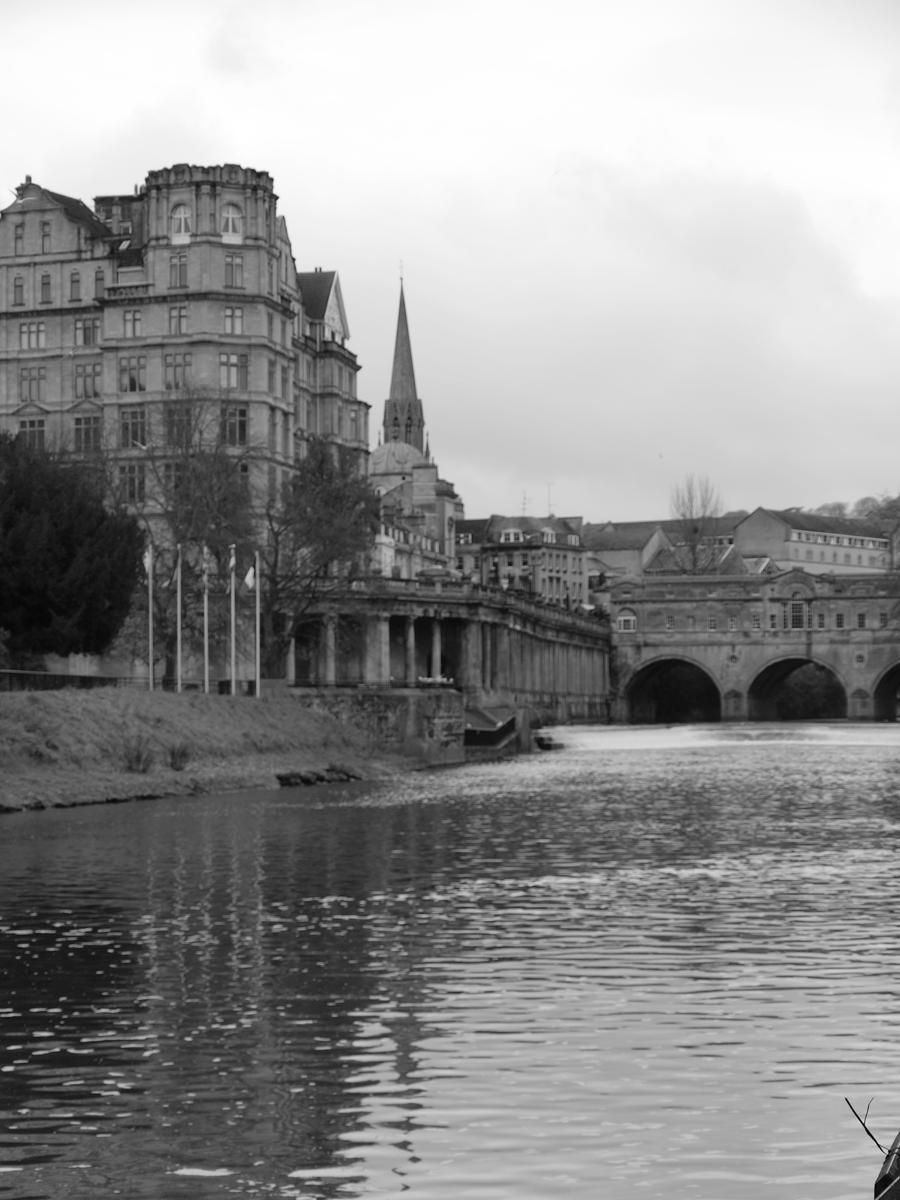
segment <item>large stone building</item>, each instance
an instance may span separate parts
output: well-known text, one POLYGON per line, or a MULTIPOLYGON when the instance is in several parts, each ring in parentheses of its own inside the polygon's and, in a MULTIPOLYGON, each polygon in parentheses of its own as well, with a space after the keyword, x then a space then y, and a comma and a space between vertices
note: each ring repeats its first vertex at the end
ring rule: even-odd
POLYGON ((81 201, 46 189, 27 176, 13 203, 0 213, 0 427, 39 445, 84 454, 107 452, 124 501, 152 513, 160 473, 148 468, 181 440, 198 407, 205 408, 209 433, 236 454, 260 501, 272 496, 313 435, 354 447, 364 460, 368 450, 368 406, 356 396, 357 361, 348 347, 349 330, 337 274, 318 270, 299 274, 269 174, 231 164, 207 167, 181 164, 151 172, 133 194, 98 196, 92 210, 81 201))
POLYGON ((457 527, 456 544, 456 568, 465 578, 481 584, 529 594, 547 602, 571 608, 583 608, 588 602, 588 567, 581 535, 582 521, 581 517, 509 517, 495 514, 486 519, 462 521, 457 527))

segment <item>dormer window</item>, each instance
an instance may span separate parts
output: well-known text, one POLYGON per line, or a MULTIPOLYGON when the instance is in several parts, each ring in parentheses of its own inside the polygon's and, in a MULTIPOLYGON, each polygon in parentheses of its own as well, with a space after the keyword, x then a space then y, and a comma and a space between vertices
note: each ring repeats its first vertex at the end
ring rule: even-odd
POLYGON ((237 205, 230 203, 223 206, 221 228, 223 241, 233 243, 242 241, 242 212, 237 205))
POLYGON ((178 204, 173 207, 171 214, 171 237, 173 242, 188 242, 191 232, 191 223, 190 212, 186 204, 178 204))

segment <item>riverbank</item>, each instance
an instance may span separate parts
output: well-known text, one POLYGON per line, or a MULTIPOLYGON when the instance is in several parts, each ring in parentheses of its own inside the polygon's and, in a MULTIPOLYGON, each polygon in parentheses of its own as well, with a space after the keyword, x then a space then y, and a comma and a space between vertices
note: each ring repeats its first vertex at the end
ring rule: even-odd
POLYGON ((0 813, 253 787, 276 787, 281 773, 344 773, 362 778, 377 778, 404 770, 409 764, 385 753, 362 731, 322 713, 311 711, 289 695, 252 698, 143 692, 103 689, 0 694, 0 813))

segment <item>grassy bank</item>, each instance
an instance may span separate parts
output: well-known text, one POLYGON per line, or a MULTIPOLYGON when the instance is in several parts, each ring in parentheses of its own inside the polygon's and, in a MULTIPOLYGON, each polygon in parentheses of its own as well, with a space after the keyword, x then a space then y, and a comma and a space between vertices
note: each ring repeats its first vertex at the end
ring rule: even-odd
POLYGON ((364 734, 323 714, 311 712, 290 696, 255 699, 211 696, 194 693, 179 695, 106 689, 0 694, 0 811, 46 807, 257 786, 276 786, 276 773, 288 771, 319 771, 339 765, 368 779, 398 769, 398 764, 381 755, 364 734))

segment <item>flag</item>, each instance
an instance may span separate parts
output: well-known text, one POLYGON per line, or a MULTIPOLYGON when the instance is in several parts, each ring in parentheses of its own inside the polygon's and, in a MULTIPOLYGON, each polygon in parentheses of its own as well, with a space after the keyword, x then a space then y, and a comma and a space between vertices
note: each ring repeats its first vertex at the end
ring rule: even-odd
POLYGON ((243 581, 245 587, 250 590, 254 590, 256 578, 255 566, 251 565, 243 581))

